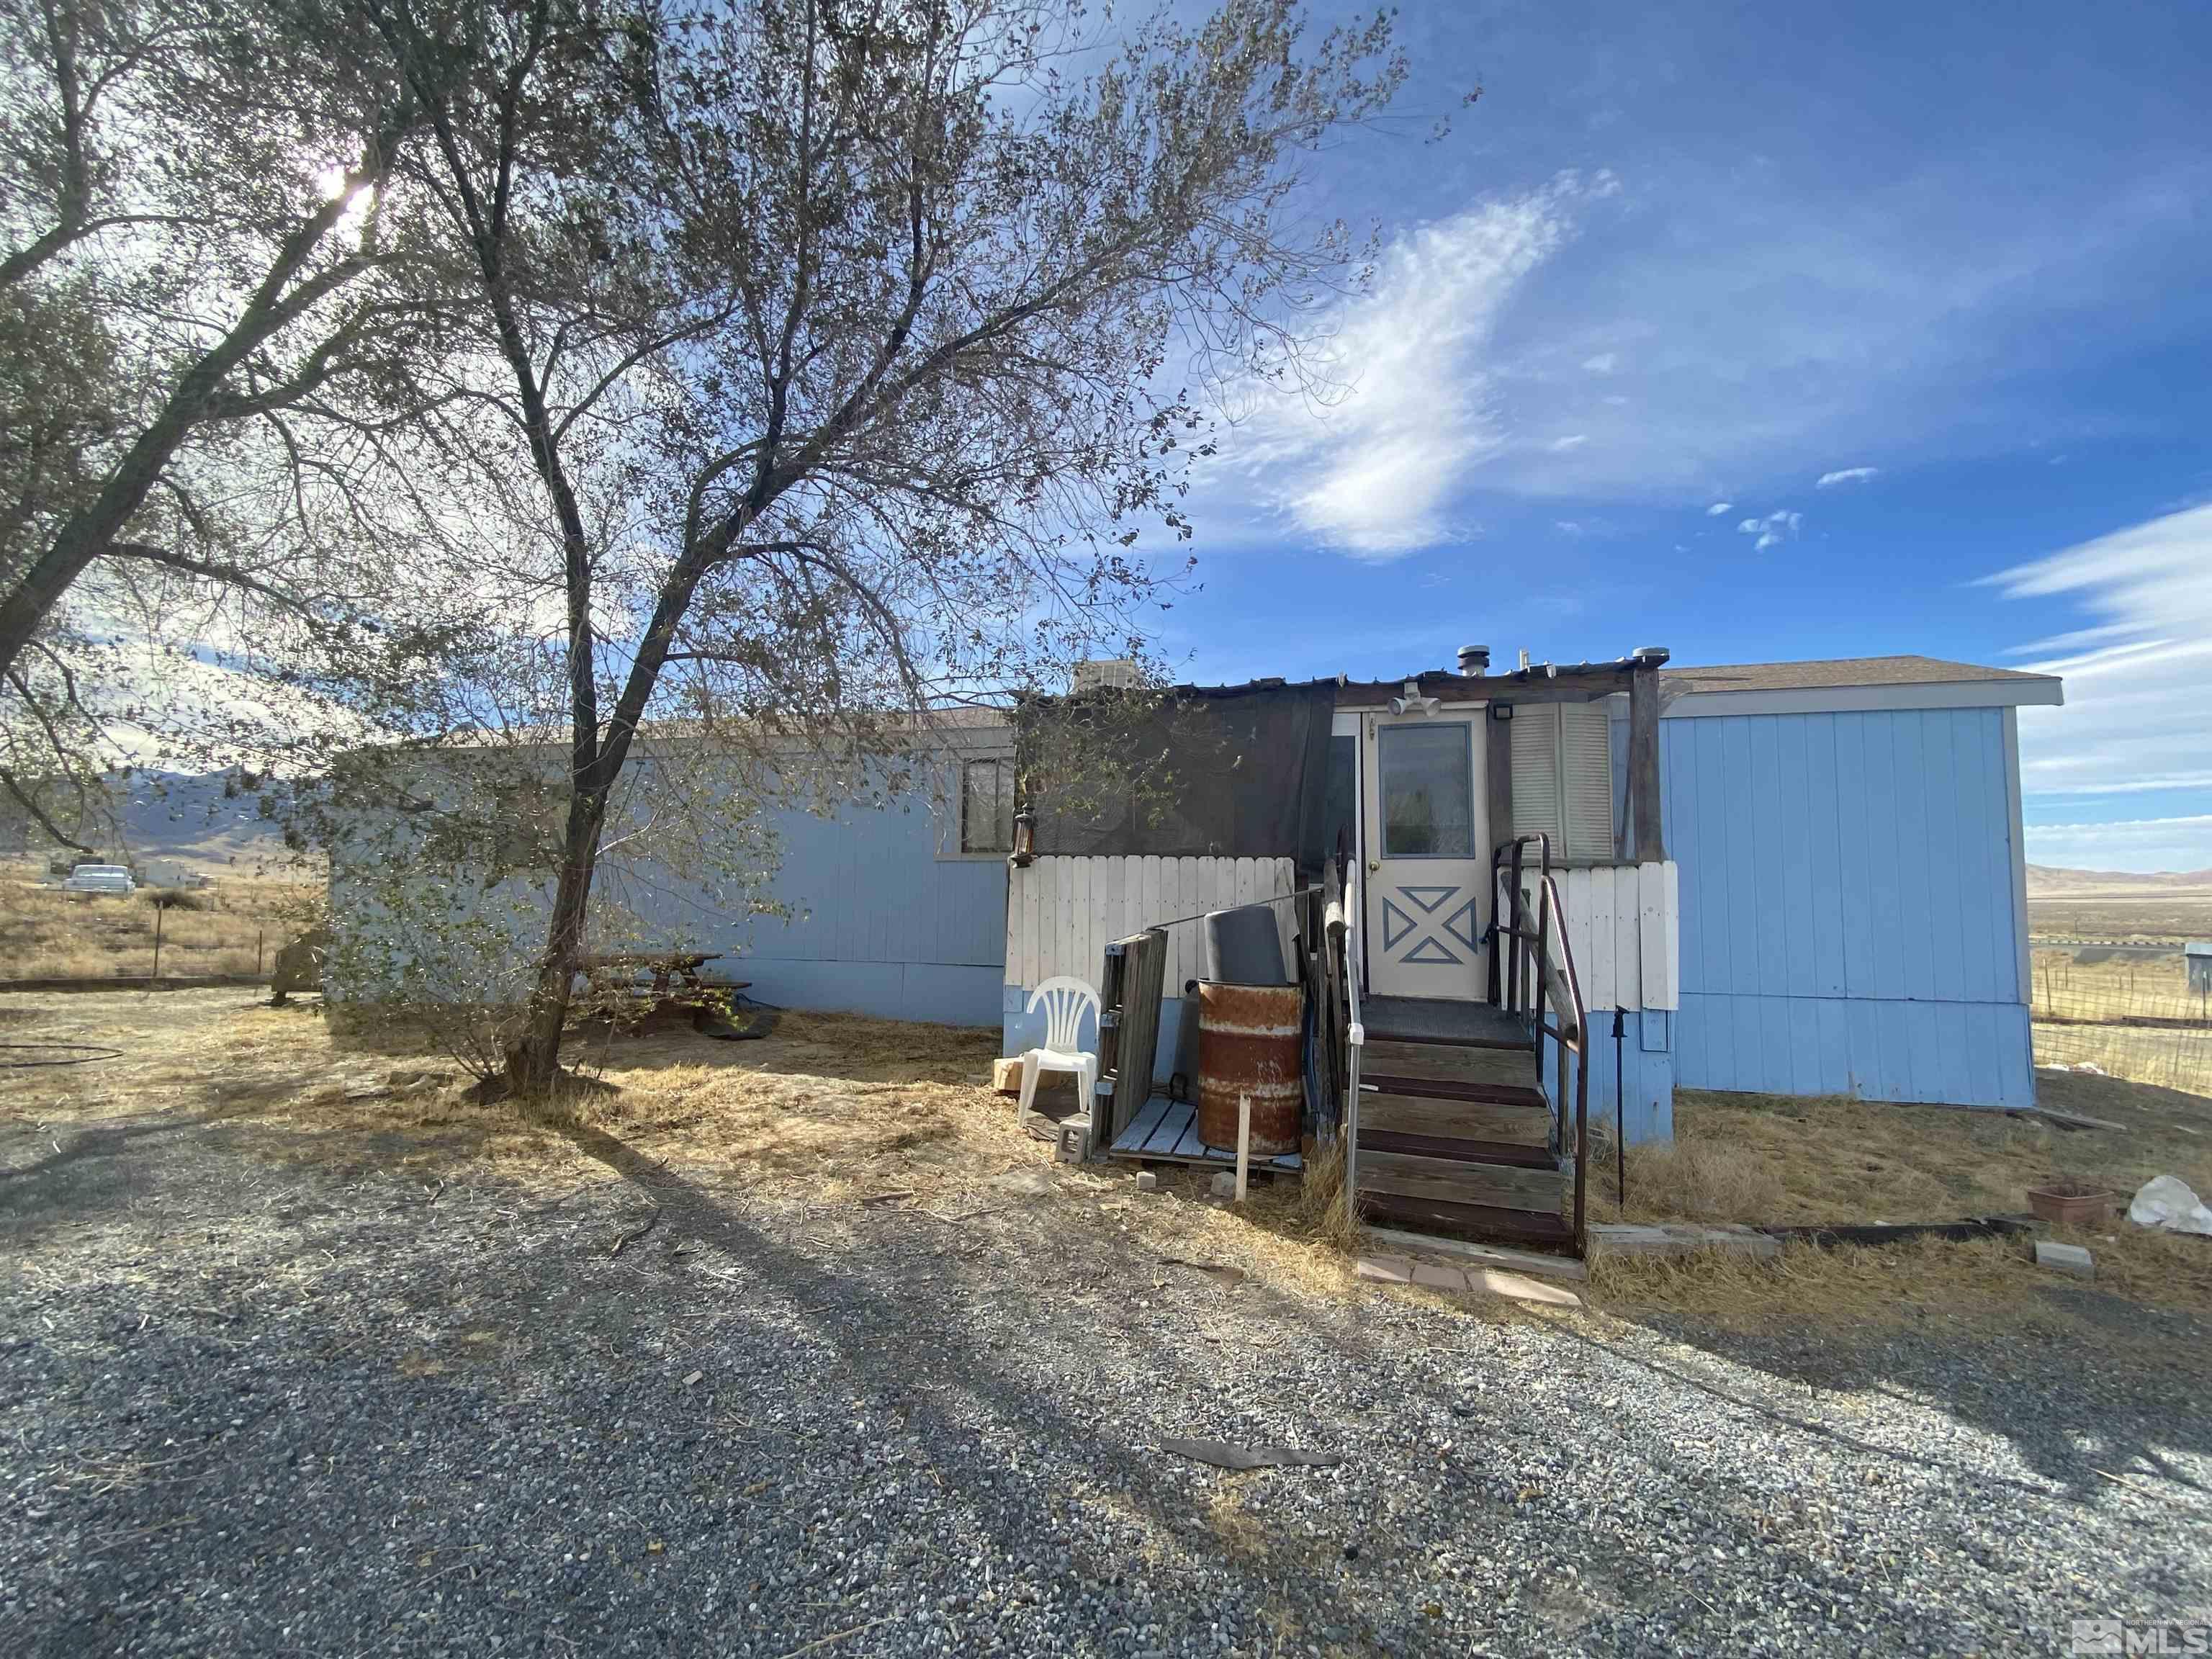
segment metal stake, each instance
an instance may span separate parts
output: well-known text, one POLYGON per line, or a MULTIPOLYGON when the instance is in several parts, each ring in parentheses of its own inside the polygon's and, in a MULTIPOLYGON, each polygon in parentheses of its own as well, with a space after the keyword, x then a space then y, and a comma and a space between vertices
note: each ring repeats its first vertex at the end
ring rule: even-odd
POLYGON ((1616 1053, 1616 1144, 1618 1200, 1621 1216, 1626 1217, 1625 1144, 1623 1098, 1625 1091, 1624 1061, 1625 1010, 1617 1006, 1614 1012, 1613 1029, 1616 1053))

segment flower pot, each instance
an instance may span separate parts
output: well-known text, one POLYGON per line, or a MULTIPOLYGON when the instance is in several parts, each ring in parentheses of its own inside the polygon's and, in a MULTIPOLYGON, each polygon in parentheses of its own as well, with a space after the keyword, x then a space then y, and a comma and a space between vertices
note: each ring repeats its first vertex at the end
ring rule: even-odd
POLYGON ((2118 1194, 2112 1191, 2087 1187, 2077 1182, 2055 1182, 2049 1187, 2027 1189, 2030 1209, 2039 1218, 2055 1226, 2078 1229, 2108 1218, 2119 1202, 2118 1194))

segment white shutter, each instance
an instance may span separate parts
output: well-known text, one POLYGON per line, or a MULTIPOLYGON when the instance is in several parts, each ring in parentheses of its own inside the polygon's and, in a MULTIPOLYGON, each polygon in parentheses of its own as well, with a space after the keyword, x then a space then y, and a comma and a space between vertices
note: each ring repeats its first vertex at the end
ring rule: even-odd
POLYGON ((1613 796, 1608 716, 1603 702, 1559 705, 1562 725, 1560 748, 1566 823, 1565 856, 1577 861, 1610 863, 1615 853, 1612 805, 1613 796))
POLYGON ((1555 858, 1563 851, 1558 738, 1558 704, 1524 704, 1515 707, 1511 721, 1511 795, 1513 809, 1512 833, 1516 836, 1545 834, 1551 836, 1555 858))

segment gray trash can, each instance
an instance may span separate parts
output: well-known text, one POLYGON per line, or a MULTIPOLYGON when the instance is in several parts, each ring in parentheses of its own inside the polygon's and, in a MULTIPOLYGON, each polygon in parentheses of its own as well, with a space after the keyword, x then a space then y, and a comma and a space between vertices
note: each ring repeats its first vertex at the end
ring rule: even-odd
POLYGON ((1255 905, 1208 913, 1205 919, 1206 950, 1211 980, 1237 985, 1278 986, 1291 982, 1286 972, 1274 908, 1273 905, 1255 905))

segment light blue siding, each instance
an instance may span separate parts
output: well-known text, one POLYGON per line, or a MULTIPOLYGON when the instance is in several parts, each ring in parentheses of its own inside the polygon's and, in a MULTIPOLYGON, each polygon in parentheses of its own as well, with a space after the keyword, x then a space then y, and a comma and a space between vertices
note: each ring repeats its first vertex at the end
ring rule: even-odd
POLYGON ((1991 708, 1671 718, 1662 723, 1662 774, 1669 850, 1680 866, 1680 1007, 1673 1070, 1680 1086, 2004 1106, 2033 1103, 2028 1021, 2019 974, 2003 710, 1991 708))
MULTIPOLYGON (((1593 1011, 1587 1119, 1592 1133, 1612 1134, 1618 1109, 1623 1133, 1630 1145, 1672 1139, 1676 1060, 1671 1046, 1677 1018, 1668 1010, 1631 1011, 1626 1016, 1617 1067, 1612 1011, 1593 1011), (1616 1103, 1615 1075, 1625 1079, 1626 1086, 1616 1103)), ((1543 1088, 1547 1098, 1557 1095, 1557 1046, 1547 1038, 1541 1047, 1543 1088)), ((1565 1133, 1572 1138, 1576 1059, 1570 1054, 1565 1133)))
POLYGON ((750 996, 781 1006, 854 1012, 899 1019, 989 1026, 1000 1018, 1006 921, 1006 872, 1003 860, 939 857, 939 823, 926 799, 910 799, 882 807, 842 805, 833 818, 791 809, 770 815, 782 857, 764 896, 786 914, 737 917, 703 903, 681 887, 638 909, 704 948, 726 952, 717 970, 750 981, 750 996))

